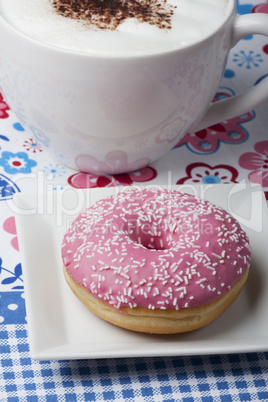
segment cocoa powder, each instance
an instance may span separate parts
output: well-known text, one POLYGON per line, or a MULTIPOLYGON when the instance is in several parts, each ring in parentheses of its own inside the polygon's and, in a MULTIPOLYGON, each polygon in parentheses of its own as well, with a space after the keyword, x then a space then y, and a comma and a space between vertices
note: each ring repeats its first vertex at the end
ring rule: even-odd
POLYGON ((171 18, 173 14, 173 6, 169 5, 166 0, 51 0, 52 5, 57 13, 65 17, 79 20, 90 26, 105 29, 115 30, 122 22, 129 18, 135 18, 140 22, 146 22, 159 28, 164 29, 171 29, 171 18))

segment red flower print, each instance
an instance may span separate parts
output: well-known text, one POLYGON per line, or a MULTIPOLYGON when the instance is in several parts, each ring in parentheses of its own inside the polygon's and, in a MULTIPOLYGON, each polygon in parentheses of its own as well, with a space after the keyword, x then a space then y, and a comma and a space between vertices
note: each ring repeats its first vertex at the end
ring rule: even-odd
POLYGON ((255 144, 254 148, 255 152, 249 152, 242 154, 239 160, 239 164, 242 168, 246 169, 251 170, 248 177, 251 182, 260 184, 264 187, 268 187, 268 141, 262 141, 255 144))
POLYGON ((11 244, 14 249, 18 251, 19 251, 18 241, 17 234, 16 226, 15 221, 15 217, 13 216, 11 216, 4 221, 3 226, 4 231, 12 235, 16 235, 11 239, 11 244))
POLYGON ((261 3, 253 7, 252 12, 255 13, 267 13, 268 15, 268 3, 261 3))
MULTIPOLYGON (((237 144, 246 141, 248 137, 248 133, 241 125, 241 123, 245 123, 253 119, 255 116, 254 111, 214 125, 194 133, 187 133, 178 143, 175 148, 185 145, 194 153, 203 154, 210 154, 217 151, 221 142, 232 144, 237 144)), ((226 87, 222 91, 218 92, 214 100, 215 101, 231 97, 233 95, 226 87)))
POLYGON ((222 164, 222 165, 213 166, 203 163, 194 163, 187 166, 186 171, 187 176, 182 178, 178 180, 176 184, 192 183, 207 184, 216 184, 220 183, 225 184, 232 182, 237 183, 236 179, 238 178, 238 173, 236 169, 231 166, 222 164))
POLYGON ((145 168, 129 173, 123 174, 113 175, 115 176, 107 175, 102 175, 100 176, 87 173, 80 172, 73 175, 68 178, 68 182, 72 187, 79 188, 86 188, 107 187, 111 187, 123 185, 130 185, 134 182, 146 182, 152 180, 157 176, 157 172, 151 167, 145 167, 145 168))
POLYGON ((0 94, 0 118, 6 118, 10 116, 5 112, 8 110, 10 110, 8 106, 3 99, 3 97, 1 93, 0 94))
MULTIPOLYGON (((253 13, 267 13, 268 15, 268 2, 263 2, 253 7, 252 12, 253 13)), ((263 48, 263 52, 266 54, 268 54, 268 44, 265 44, 263 48)))
POLYGON ((37 151, 41 152, 43 151, 41 145, 35 140, 31 138, 28 141, 26 140, 23 145, 26 149, 28 151, 32 151, 30 152, 36 153, 37 151))

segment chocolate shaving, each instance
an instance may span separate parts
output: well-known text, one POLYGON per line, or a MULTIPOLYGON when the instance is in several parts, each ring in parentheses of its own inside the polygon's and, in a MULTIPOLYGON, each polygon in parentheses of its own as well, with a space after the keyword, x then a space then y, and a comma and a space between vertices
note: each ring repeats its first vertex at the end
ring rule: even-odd
POLYGON ((101 29, 115 30, 122 22, 129 18, 135 18, 140 22, 146 22, 159 28, 164 29, 171 29, 171 18, 174 12, 172 5, 168 4, 166 0, 50 0, 57 13, 65 17, 79 20, 91 26, 101 29))

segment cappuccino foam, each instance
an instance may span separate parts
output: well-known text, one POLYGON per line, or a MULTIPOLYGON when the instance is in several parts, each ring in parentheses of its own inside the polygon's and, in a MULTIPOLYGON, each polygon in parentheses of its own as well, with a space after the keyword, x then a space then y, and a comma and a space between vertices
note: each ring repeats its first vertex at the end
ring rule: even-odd
MULTIPOLYGON (((94 19, 89 8, 80 10, 80 5, 88 2, 70 1, 76 8, 66 6, 69 2, 65 2, 49 0, 0 0, 0 13, 4 19, 21 32, 35 40, 63 49, 91 54, 101 55, 126 56, 150 54, 172 50, 197 42, 213 32, 225 20, 232 3, 228 0, 166 0, 139 0, 142 7, 140 12, 128 6, 127 12, 118 9, 119 5, 138 3, 124 0, 113 0, 117 5, 113 14, 107 12, 106 17, 101 15, 102 11, 96 7, 94 19), (104 21, 102 27, 99 21, 104 21), (146 11, 142 6, 147 6, 146 11)), ((91 5, 92 3, 98 0, 90 0, 91 5)))

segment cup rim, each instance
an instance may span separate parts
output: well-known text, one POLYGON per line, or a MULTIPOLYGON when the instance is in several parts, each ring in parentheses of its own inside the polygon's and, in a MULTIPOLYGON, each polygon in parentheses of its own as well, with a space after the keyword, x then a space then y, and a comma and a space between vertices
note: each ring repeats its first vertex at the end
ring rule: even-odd
POLYGON ((147 59, 159 56, 163 56, 167 55, 174 54, 179 51, 187 51, 193 48, 197 47, 213 38, 224 26, 230 18, 235 17, 236 7, 236 0, 226 0, 228 4, 227 12, 225 16, 217 27, 199 40, 197 40, 192 43, 191 44, 173 49, 157 51, 148 53, 135 54, 135 53, 126 55, 122 54, 106 54, 90 53, 88 52, 65 48, 44 42, 29 35, 21 31, 5 19, 1 13, 0 16, 0 25, 3 25, 7 29, 16 34, 33 46, 45 49, 48 51, 60 54, 71 57, 79 57, 91 59, 120 60, 130 60, 147 59))

